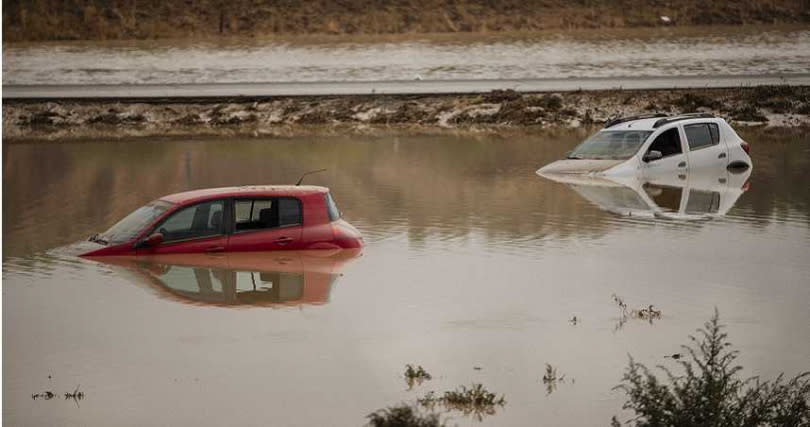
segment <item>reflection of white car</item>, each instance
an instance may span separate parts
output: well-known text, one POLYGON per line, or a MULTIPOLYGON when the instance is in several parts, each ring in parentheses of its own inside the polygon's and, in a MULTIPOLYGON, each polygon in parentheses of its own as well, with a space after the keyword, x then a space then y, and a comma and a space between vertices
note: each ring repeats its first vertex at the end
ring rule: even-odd
POLYGON ((746 169, 753 166, 748 154, 749 145, 739 137, 726 121, 710 114, 696 113, 668 117, 662 114, 636 116, 612 120, 606 123, 605 128, 592 136, 568 153, 566 159, 553 162, 538 170, 539 174, 568 173, 614 176, 654 176, 664 173, 693 171, 708 168, 746 169))
POLYGON ((752 170, 735 170, 721 167, 683 173, 662 174, 653 178, 633 177, 595 176, 575 174, 541 174, 546 178, 566 184, 583 197, 603 209, 620 215, 644 217, 660 217, 672 219, 707 219, 725 215, 748 188, 748 179, 752 170))

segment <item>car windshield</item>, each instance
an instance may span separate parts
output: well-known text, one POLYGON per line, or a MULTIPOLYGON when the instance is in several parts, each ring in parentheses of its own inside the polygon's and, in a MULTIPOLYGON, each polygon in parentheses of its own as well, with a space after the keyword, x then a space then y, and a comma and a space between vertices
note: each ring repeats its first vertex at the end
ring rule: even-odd
POLYGON ((595 134, 576 147, 568 156, 568 158, 575 159, 606 159, 623 160, 632 157, 639 149, 644 142, 652 133, 652 131, 623 130, 619 131, 604 130, 595 134))
POLYGON ((106 231, 98 236, 95 240, 102 240, 107 243, 116 244, 127 242, 138 234, 145 227, 170 207, 171 203, 159 199, 139 208, 118 222, 106 231))

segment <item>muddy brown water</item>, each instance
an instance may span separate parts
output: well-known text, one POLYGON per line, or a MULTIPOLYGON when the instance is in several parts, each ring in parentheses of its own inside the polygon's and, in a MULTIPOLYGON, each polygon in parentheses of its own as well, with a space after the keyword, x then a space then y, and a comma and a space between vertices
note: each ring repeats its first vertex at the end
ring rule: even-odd
POLYGON ((738 26, 603 30, 510 35, 497 34, 411 35, 387 39, 378 37, 294 37, 266 39, 183 40, 37 43, 3 45, 3 85, 95 84, 154 84, 353 81, 507 79, 592 78, 653 76, 778 75, 810 72, 810 33, 806 26, 738 26))
MULTIPOLYGON (((9 425, 362 425, 373 410, 477 382, 506 397, 506 405, 480 425, 605 425, 620 411, 624 396, 614 390, 630 355, 643 363, 672 365, 670 355, 718 308, 747 375, 793 374, 810 369, 810 193, 806 178, 810 160, 810 137, 806 134, 776 136, 752 131, 742 133, 752 146, 754 170, 741 186, 735 177, 723 177, 734 199, 725 216, 716 211, 727 199, 707 204, 719 217, 694 221, 619 216, 604 209, 632 196, 556 183, 535 175, 534 170, 570 150, 585 135, 581 130, 536 135, 162 140, 3 144, 3 421, 9 425), (65 246, 105 228, 136 207, 164 194, 194 188, 255 183, 293 183, 302 171, 324 167, 329 171, 309 178, 310 183, 330 186, 344 217, 363 232, 368 243, 361 254, 316 253, 224 255, 210 259, 181 258, 102 263, 74 258, 65 246), (622 324, 612 293, 620 294, 632 308, 653 304, 664 313, 652 323, 632 318, 622 324), (434 377, 410 390, 401 375, 407 363, 423 365, 434 377), (549 394, 542 379, 547 362, 568 379, 549 394), (60 398, 79 385, 86 396, 80 403, 60 398), (47 390, 57 393, 57 400, 33 400, 30 395, 47 390)), ((443 415, 457 425, 479 425, 474 419, 454 411, 443 415)), ((663 206, 669 190, 644 188, 645 193, 663 206)))

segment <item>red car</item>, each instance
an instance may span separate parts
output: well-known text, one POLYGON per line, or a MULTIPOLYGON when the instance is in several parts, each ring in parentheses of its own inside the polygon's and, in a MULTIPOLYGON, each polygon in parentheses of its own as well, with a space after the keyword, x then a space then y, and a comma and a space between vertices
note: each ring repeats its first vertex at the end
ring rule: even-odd
POLYGON ((166 196, 141 207, 107 230, 88 239, 97 247, 80 256, 139 255, 182 253, 227 252, 322 249, 359 248, 363 246, 363 238, 355 228, 340 218, 340 214, 327 188, 314 186, 244 186, 190 191, 166 196))

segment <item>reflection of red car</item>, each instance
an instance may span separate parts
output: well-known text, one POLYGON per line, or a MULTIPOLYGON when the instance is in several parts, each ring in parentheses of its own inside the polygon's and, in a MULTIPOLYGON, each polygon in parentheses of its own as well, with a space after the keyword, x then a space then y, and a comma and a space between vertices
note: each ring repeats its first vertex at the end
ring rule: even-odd
POLYGON ((181 253, 228 252, 349 248, 362 248, 363 238, 355 228, 340 218, 340 214, 327 188, 312 186, 247 186, 198 190, 165 196, 138 209, 104 232, 89 238, 97 247, 81 256, 142 255, 181 253))
POLYGON ((183 303, 222 306, 274 306, 317 305, 327 303, 333 285, 343 265, 359 256, 361 249, 334 250, 253 252, 217 254, 170 254, 145 257, 133 256, 98 257, 96 261, 122 267, 135 274, 135 282, 145 284, 163 296, 183 303))

